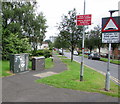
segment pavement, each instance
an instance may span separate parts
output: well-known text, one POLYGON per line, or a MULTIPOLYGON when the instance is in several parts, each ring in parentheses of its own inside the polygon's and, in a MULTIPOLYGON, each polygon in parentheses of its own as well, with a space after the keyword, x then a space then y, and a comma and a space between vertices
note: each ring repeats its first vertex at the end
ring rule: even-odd
POLYGON ((47 75, 49 76, 50 75, 59 73, 65 70, 67 70, 67 66, 63 63, 61 61, 55 54, 54 57, 54 61, 55 65, 54 68, 50 69, 47 69, 43 71, 36 70, 38 71, 32 71, 32 70, 28 72, 17 74, 15 75, 2 78, 2 102, 118 102, 118 98, 116 97, 107 96, 99 93, 95 93, 79 91, 69 89, 61 88, 57 88, 43 84, 36 83, 35 80, 42 78, 44 78, 40 76, 42 73, 42 76, 47 75), (45 74, 46 73, 48 74, 45 74))

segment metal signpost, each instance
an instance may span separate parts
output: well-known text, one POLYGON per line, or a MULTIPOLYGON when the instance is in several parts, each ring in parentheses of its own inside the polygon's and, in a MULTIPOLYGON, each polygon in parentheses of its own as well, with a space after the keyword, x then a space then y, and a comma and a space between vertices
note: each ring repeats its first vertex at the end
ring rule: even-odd
POLYGON ((111 43, 120 43, 120 17, 119 16, 115 17, 112 17, 112 13, 116 12, 117 11, 119 10, 113 10, 109 11, 110 13, 110 17, 108 18, 103 18, 102 21, 102 43, 109 43, 108 58, 107 71, 106 75, 105 90, 108 91, 110 90, 110 57, 111 47, 111 43))
POLYGON ((84 65, 84 40, 85 30, 85 25, 91 25, 91 14, 89 14, 85 15, 85 0, 84 1, 84 15, 77 15, 76 18, 77 22, 76 23, 77 26, 84 26, 83 28, 83 32, 82 45, 82 51, 81 64, 80 78, 80 81, 83 81, 83 77, 84 65))

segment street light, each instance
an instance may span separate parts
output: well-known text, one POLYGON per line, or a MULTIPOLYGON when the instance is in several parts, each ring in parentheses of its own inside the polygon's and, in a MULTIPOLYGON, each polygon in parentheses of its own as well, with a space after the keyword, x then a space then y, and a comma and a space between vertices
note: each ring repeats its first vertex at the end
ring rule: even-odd
POLYGON ((118 10, 109 10, 110 14, 110 17, 112 17, 112 13, 120 11, 118 10))

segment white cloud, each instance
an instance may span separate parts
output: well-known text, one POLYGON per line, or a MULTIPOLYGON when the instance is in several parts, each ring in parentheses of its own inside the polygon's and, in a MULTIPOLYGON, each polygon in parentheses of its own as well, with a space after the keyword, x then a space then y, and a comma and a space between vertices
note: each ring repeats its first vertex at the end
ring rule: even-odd
MULTIPOLYGON (((71 9, 76 8, 77 12, 78 13, 83 14, 83 6, 84 0, 37 0, 39 4, 38 12, 40 11, 41 13, 41 10, 44 14, 47 20, 47 23, 49 27, 47 30, 48 32, 46 33, 46 37, 48 40, 49 36, 56 35, 57 31, 57 28, 54 26, 58 25, 55 23, 59 23, 61 21, 61 17, 63 14, 67 14, 69 10, 73 10, 71 9)), ((94 23, 90 26, 89 27, 91 28, 97 25, 101 25, 101 21, 102 17, 109 17, 110 15, 108 11, 110 10, 114 10, 118 9, 118 4, 119 0, 86 0, 86 14, 92 14, 92 23, 94 23)), ((117 13, 114 13, 114 15, 117 15, 117 13)))

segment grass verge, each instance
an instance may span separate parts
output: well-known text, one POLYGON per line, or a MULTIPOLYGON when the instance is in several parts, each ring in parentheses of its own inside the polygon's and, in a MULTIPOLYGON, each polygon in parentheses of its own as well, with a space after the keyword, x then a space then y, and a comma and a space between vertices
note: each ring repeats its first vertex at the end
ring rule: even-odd
POLYGON ((62 59, 64 58, 68 58, 65 56, 57 56, 62 59))
POLYGON ((1 61, 2 66, 0 70, 0 74, 1 72, 0 77, 4 76, 8 76, 13 74, 9 72, 10 68, 9 69, 10 64, 9 61, 1 61))
MULTIPOLYGON (((120 60, 112 60, 111 58, 110 63, 117 64, 119 65, 120 64, 120 60)), ((108 59, 106 58, 102 58, 101 56, 100 61, 108 62, 108 59)), ((85 58, 88 58, 88 55, 84 55, 85 58)), ((78 55, 81 56, 82 56, 82 54, 78 55)))
MULTIPOLYGON (((120 64, 120 60, 112 60, 111 58, 110 63, 116 64, 120 64)), ((106 58, 100 58, 100 61, 108 62, 108 59, 106 58)))
MULTIPOLYGON (((67 63, 68 70, 65 71, 59 74, 51 76, 41 79, 36 80, 37 83, 41 83, 46 84, 59 88, 66 88, 76 90, 91 92, 96 92, 104 94, 115 97, 118 97, 118 85, 117 85, 113 82, 111 80, 111 87, 110 91, 106 91, 104 90, 105 84, 105 76, 87 67, 84 68, 84 81, 81 82, 79 81, 80 71, 79 72, 80 64, 78 63, 73 61, 71 64, 71 61, 68 59, 62 59, 62 60, 66 65, 67 63)), ((119 96, 120 98, 120 95, 119 96)))
POLYGON ((45 69, 49 69, 54 67, 54 63, 53 63, 51 58, 46 58, 45 61, 45 69))

